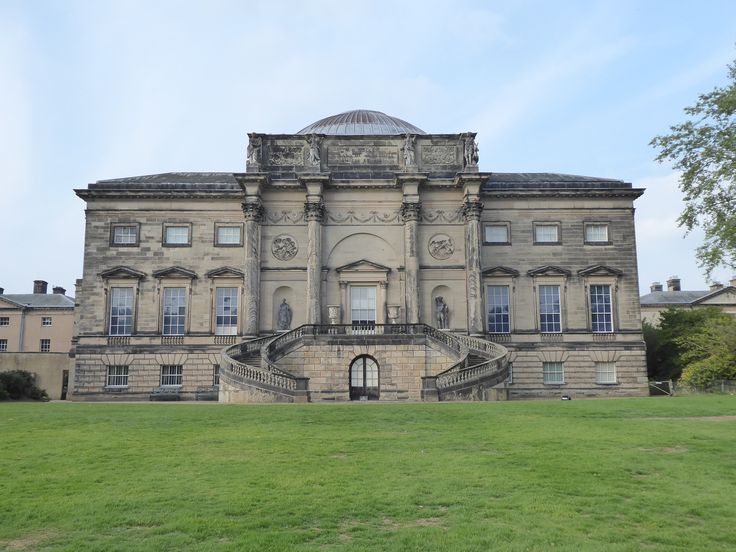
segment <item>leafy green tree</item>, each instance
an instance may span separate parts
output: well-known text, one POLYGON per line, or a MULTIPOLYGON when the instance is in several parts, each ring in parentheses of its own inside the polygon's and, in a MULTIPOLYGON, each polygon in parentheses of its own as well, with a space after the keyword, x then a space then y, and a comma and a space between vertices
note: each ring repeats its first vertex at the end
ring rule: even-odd
POLYGON ((729 84, 699 96, 695 105, 684 109, 690 120, 671 127, 669 134, 656 137, 649 143, 660 151, 656 158, 658 162, 671 161, 675 169, 681 171, 679 186, 684 195, 685 206, 678 220, 679 225, 689 232, 696 227, 703 228, 705 235, 704 242, 698 249, 696 254, 708 277, 717 266, 722 265, 736 269, 736 61, 729 68, 729 84))
POLYGON ((647 323, 643 324, 644 339, 647 345, 647 357, 648 375, 650 379, 664 380, 668 379, 679 380, 687 364, 683 357, 686 347, 682 339, 698 332, 711 319, 721 319, 725 315, 719 310, 715 308, 709 308, 693 310, 672 307, 660 313, 660 322, 657 328, 647 323))
POLYGON ((736 379, 736 319, 727 314, 722 313, 711 318, 695 331, 687 334, 678 339, 678 344, 682 350, 681 358, 685 367, 680 380, 684 383, 700 387, 707 387, 721 379, 736 379))

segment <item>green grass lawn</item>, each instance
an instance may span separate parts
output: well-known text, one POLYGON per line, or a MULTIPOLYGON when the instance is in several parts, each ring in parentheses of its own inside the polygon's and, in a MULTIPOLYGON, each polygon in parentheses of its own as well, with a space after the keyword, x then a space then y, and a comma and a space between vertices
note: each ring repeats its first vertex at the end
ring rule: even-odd
POLYGON ((0 404, 0 549, 19 550, 482 550, 736 550, 736 396, 696 396, 677 398, 492 403, 288 405, 4 403, 0 404))

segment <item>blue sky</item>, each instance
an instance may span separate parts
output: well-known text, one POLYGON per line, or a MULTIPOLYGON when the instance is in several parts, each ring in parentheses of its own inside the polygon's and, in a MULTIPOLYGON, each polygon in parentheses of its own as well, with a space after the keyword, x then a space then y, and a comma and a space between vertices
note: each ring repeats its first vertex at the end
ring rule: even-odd
MULTIPOLYGON (((693 253, 701 238, 697 231, 685 239, 675 220, 681 208, 676 175, 669 166, 656 164, 649 140, 683 119, 683 109, 700 94, 726 82, 727 64, 736 57, 736 1, 497 2, 445 1, 176 2, 0 0, 0 248, 3 252, 0 283, 7 293, 30 293, 34 278, 71 289, 83 266, 84 203, 71 191, 99 179, 174 171, 243 171, 248 132, 293 132, 322 117, 356 108, 376 109, 408 121, 429 132, 478 131, 481 170, 504 172, 557 172, 619 178, 648 189, 636 203, 640 285, 643 294, 651 282, 679 274, 686 289, 706 289, 693 253)), ((732 275, 725 268, 714 275, 726 282, 732 275)))

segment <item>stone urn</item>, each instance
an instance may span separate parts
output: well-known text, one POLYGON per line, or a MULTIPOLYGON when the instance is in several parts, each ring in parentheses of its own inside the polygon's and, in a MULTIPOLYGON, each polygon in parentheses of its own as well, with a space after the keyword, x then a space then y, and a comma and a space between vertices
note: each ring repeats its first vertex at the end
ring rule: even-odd
POLYGON ((340 314, 340 305, 328 305, 328 316, 330 320, 330 324, 336 324, 339 322, 340 314))
POLYGON ((390 305, 387 307, 388 313, 388 317, 389 319, 391 324, 396 324, 399 317, 400 307, 399 305, 390 305))

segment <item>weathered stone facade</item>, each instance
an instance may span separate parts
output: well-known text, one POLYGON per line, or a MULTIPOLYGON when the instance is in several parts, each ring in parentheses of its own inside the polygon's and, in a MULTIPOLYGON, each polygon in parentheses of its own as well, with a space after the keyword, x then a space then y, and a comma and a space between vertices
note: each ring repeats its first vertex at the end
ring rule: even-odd
MULTIPOLYGON (((511 397, 595 396, 645 394, 646 374, 638 298, 633 202, 642 192, 621 181, 552 174, 506 174, 479 172, 474 134, 427 134, 395 118, 389 127, 373 121, 369 132, 359 125, 337 134, 339 125, 314 125, 303 134, 277 135, 251 134, 245 173, 174 173, 96 182, 76 193, 87 202, 84 274, 78 285, 75 397, 147 397, 153 388, 174 380, 184 395, 193 397, 199 387, 212 385, 222 346, 279 330, 279 307, 286 301, 291 329, 304 324, 353 324, 364 315, 360 301, 369 301, 368 316, 375 323, 421 323, 498 342, 509 350, 514 372, 507 386, 511 397), (237 307, 235 315, 221 303, 226 292, 237 307), (110 367, 128 367, 124 376, 110 378, 110 367), (171 380, 168 366, 179 367, 171 380)), ((441 373, 453 360, 424 345, 400 344, 345 347, 304 343, 278 364, 285 371, 308 378, 311 400, 347 400, 350 358, 369 354, 379 363, 381 400, 419 400, 423 376, 441 373)), ((234 401, 257 400, 234 389, 222 391, 234 401)))

